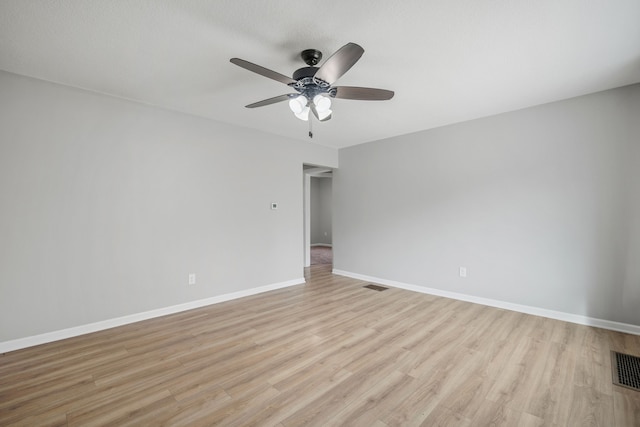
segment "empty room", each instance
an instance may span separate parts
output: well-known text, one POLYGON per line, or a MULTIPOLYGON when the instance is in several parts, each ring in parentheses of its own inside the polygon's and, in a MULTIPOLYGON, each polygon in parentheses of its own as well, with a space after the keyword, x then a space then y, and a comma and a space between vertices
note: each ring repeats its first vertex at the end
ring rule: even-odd
POLYGON ((640 427, 640 0, 604 0, 337 2, 170 0, 4 0, 0 2, 0 425, 5 426, 504 426, 640 427))

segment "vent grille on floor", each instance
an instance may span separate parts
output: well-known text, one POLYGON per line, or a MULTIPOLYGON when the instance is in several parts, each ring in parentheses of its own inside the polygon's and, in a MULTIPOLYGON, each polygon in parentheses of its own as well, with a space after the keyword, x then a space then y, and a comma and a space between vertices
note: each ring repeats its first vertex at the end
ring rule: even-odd
POLYGON ((377 285, 371 284, 367 284, 369 285, 365 285, 364 288, 371 289, 377 291, 383 291, 388 289, 389 288, 377 285))
POLYGON ((640 357, 620 353, 612 351, 611 353, 612 357, 613 383, 625 387, 638 391, 640 391, 640 357))

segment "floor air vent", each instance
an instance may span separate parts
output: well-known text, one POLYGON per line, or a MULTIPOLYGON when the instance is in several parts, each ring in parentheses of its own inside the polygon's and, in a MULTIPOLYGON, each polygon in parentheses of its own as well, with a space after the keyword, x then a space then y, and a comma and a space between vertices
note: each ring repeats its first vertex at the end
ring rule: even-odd
POLYGON ((388 289, 389 288, 377 285, 371 284, 367 284, 369 285, 365 285, 364 288, 371 289, 377 291, 383 291, 388 289))
POLYGON ((612 351, 611 354, 612 359, 613 383, 617 385, 629 388, 640 392, 640 357, 620 353, 612 351))

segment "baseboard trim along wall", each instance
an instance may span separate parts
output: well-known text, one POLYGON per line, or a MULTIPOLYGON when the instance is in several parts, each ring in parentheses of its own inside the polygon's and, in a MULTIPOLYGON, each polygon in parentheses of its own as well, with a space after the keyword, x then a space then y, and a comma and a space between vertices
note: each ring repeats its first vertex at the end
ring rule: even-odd
POLYGON ((334 274, 393 287, 421 293, 449 298, 528 314, 564 321, 589 326, 597 327, 605 329, 637 335, 640 335, 640 326, 595 318, 579 315, 512 303, 469 295, 409 284, 335 269, 331 271, 334 274))
POLYGON ((301 284, 305 283, 305 278, 299 278, 288 281, 254 288, 171 306, 134 314, 88 324, 70 328, 18 339, 2 342, 0 342, 0 353, 4 353, 25 348, 69 338, 116 327, 141 321, 176 313, 202 307, 232 300, 265 292, 301 284))

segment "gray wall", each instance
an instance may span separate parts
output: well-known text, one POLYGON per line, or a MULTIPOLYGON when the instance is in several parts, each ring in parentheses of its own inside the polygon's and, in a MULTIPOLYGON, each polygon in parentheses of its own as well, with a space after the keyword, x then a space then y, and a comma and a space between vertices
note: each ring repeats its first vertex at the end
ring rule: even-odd
POLYGON ((311 177, 310 206, 311 238, 311 244, 332 244, 332 179, 321 177, 311 177))
POLYGON ((603 319, 640 325, 640 130, 640 85, 636 85, 340 150, 340 167, 334 174, 334 269, 420 286, 603 319), (459 266, 468 267, 468 278, 459 277, 459 266))
POLYGON ((302 143, 63 86, 0 72, 0 325, 0 342, 25 337, 266 285, 294 280, 303 277, 303 191, 301 183, 303 162, 337 167, 337 151, 306 142, 302 143), (188 273, 197 273, 197 285, 186 286, 188 273), (270 210, 270 202, 279 202, 279 210, 270 210))

